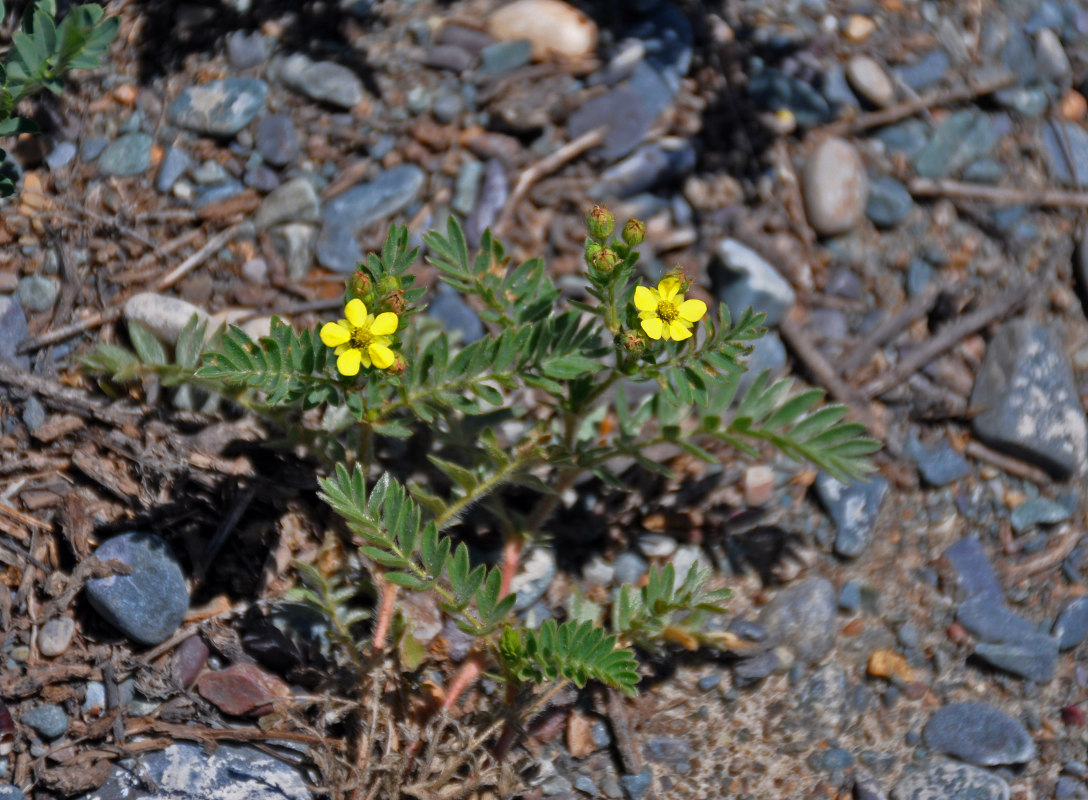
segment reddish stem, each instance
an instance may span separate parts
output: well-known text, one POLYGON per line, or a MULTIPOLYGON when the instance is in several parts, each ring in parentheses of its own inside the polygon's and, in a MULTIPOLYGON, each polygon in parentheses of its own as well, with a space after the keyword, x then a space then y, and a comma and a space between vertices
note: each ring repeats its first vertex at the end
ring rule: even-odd
POLYGON ((394 612, 398 586, 387 581, 381 580, 381 598, 378 616, 374 633, 373 646, 374 652, 380 652, 384 650, 385 642, 389 632, 394 612))
POLYGON ((485 664, 484 655, 481 651, 474 651, 466 659, 451 681, 442 700, 440 710, 448 710, 452 708, 460 697, 483 673, 485 664))
POLYGON ((512 581, 520 565, 520 560, 524 545, 523 537, 516 535, 512 535, 506 541, 503 548, 500 597, 504 597, 509 594, 512 581))

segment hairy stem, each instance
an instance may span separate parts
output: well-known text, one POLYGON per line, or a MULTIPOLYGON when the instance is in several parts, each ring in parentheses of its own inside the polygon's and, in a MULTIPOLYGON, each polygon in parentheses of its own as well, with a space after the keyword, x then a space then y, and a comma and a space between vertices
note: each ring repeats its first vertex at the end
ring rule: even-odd
POLYGON ((373 649, 376 653, 384 650, 386 641, 394 613, 398 589, 397 585, 381 579, 381 598, 378 617, 375 628, 373 642, 373 649))

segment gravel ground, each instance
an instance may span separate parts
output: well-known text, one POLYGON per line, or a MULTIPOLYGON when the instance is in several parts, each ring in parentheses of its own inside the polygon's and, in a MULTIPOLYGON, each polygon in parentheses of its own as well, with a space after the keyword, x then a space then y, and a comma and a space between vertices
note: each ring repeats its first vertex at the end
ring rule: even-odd
MULTIPOLYGON (((5 797, 166 796, 133 786, 142 773, 173 797, 301 798, 345 793, 343 729, 297 726, 297 740, 328 734, 304 773, 277 766, 250 744, 223 745, 213 758, 185 741, 219 742, 224 726, 260 732, 245 716, 273 697, 322 690, 331 710, 350 702, 320 681, 328 663, 268 631, 301 628, 279 600, 294 580, 291 560, 329 557, 308 464, 236 446, 269 433, 154 385, 112 404, 73 361, 97 342, 125 341, 124 320, 142 321, 170 345, 192 312, 266 331, 272 312, 310 326, 339 304, 343 278, 396 220, 418 235, 457 213, 472 237, 492 226, 517 258, 543 254, 566 292, 579 292, 584 210, 596 202, 649 223, 646 278, 683 264, 710 299, 767 310, 770 329, 754 364, 824 387, 885 442, 874 480, 851 488, 768 454, 769 472, 728 452, 713 470, 666 453, 678 477, 665 483, 634 474, 627 497, 604 496, 594 541, 555 539, 556 558, 529 559, 522 581, 530 620, 561 613, 572 586, 605 595, 620 580, 639 581, 650 563, 706 561, 735 592, 727 620, 731 649, 650 660, 641 697, 627 704, 596 690, 563 696, 532 725, 506 795, 524 797, 1088 798, 1083 706, 1088 686, 1085 509, 1088 248, 1078 243, 1088 199, 1088 4, 1069 2, 746 2, 493 0, 111 3, 124 22, 109 62, 33 108, 45 134, 6 146, 22 165, 21 191, 0 217, 0 577, 12 592, 0 606, 7 663, 0 694, 15 721, 5 797), (135 566, 130 583, 105 581, 80 565, 99 545, 135 566), (217 532, 234 511, 237 530, 224 544, 217 532), (268 651, 296 647, 285 662, 268 651)), ((439 294, 430 313, 468 340, 483 333, 478 317, 455 296, 439 294)), ((457 650, 435 609, 419 608, 437 650, 457 650)), ((584 502, 562 510, 563 530, 585 529, 584 502)))

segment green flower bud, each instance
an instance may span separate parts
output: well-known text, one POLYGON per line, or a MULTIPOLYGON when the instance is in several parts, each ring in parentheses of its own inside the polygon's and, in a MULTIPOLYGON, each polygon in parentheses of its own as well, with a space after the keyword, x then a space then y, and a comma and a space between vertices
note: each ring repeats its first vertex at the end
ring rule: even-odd
POLYGON ((349 293, 352 298, 362 298, 371 288, 371 282, 367 274, 361 270, 356 270, 349 280, 349 293))
POLYGON ((393 276, 386 276, 379 281, 378 288, 378 296, 381 297, 393 294, 401 290, 401 279, 393 276))
POLYGON ((599 273, 603 275, 608 275, 612 273, 615 268, 620 262, 619 256, 610 247, 602 247, 594 252, 590 265, 599 273))
POLYGON ((639 354, 644 350, 647 344, 646 336, 641 331, 631 330, 625 330, 620 335, 620 345, 628 352, 634 354, 639 354))
POLYGON ((614 217, 604 206, 594 206, 587 216, 586 221, 587 226, 590 236, 602 242, 606 240, 612 233, 614 229, 614 217))
POLYGON ((593 265, 596 254, 602 249, 602 245, 587 237, 585 248, 585 261, 587 266, 592 267, 593 265))
POLYGON ((622 240, 630 247, 635 247, 641 244, 645 240, 646 232, 646 227, 643 222, 632 218, 627 221, 622 230, 622 240))

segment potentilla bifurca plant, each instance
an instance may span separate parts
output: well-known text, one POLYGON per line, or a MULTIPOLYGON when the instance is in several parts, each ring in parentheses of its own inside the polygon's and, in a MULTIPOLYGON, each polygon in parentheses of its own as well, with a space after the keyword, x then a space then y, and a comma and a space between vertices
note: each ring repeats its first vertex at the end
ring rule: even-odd
MULTIPOLYGON (((418 259, 405 226, 392 226, 381 253, 372 253, 347 282, 343 314, 314 332, 273 320, 270 335, 255 341, 235 327, 203 344, 204 332, 194 319, 183 334, 173 359, 138 326, 129 327, 135 352, 103 344, 86 364, 116 384, 155 374, 168 386, 190 384, 228 397, 277 423, 331 464, 319 494, 345 521, 380 600, 370 626, 358 624, 370 611, 352 607, 344 575, 324 574, 315 565, 299 564, 302 587, 294 594, 324 611, 348 660, 361 672, 393 644, 413 670, 430 656, 411 646, 410 615, 397 611, 402 593, 432 593, 441 609, 476 643, 446 687, 440 704, 447 709, 485 672, 506 682, 511 704, 529 688, 595 681, 632 695, 640 679, 634 649, 697 648, 721 645, 721 634, 706 630, 706 615, 722 612, 728 591, 711 587, 710 572, 696 565, 680 576, 669 566, 652 568, 643 587, 622 586, 608 608, 577 597, 565 622, 548 621, 534 631, 515 612, 511 586, 527 544, 543 543, 557 500, 581 478, 590 475, 621 491, 627 487, 612 465, 633 460, 647 470, 668 474, 668 467, 645 451, 666 443, 710 463, 719 462, 725 445, 758 459, 760 442, 848 481, 865 474, 877 443, 837 405, 822 405, 823 392, 760 374, 740 393, 743 359, 762 332, 763 314, 748 309, 734 321, 724 303, 710 311, 687 274, 679 267, 648 281, 636 271, 645 224, 630 219, 616 236, 612 214, 597 206, 587 216, 585 299, 564 300, 539 257, 514 266, 489 231, 474 254, 454 218, 443 232, 425 234, 426 258, 446 283, 473 304, 486 328, 484 337, 463 346, 421 313, 425 296, 409 271, 418 259), (499 563, 478 563, 449 532, 476 506, 501 525, 504 544, 499 563), (427 429, 431 470, 418 470, 410 483, 395 477, 411 471, 382 459, 382 441, 409 437, 427 429), (631 388, 641 385, 641 400, 630 401, 631 388)), ((501 751, 510 744, 506 734, 495 747, 501 751)))

